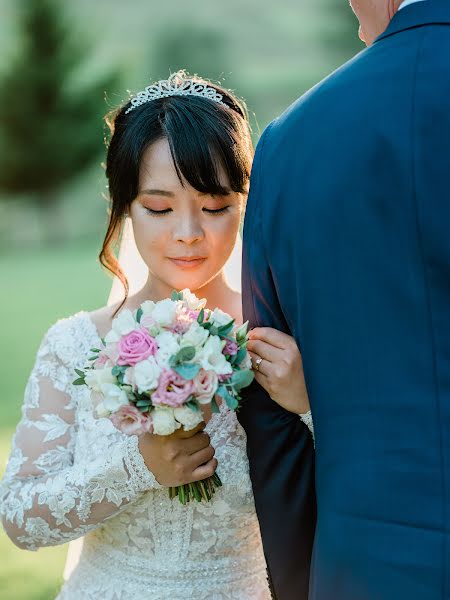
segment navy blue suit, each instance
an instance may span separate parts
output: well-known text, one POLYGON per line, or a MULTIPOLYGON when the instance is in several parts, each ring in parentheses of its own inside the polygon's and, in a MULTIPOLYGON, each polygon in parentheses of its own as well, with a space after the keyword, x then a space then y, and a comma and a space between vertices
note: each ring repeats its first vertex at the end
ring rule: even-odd
MULTIPOLYGON (((301 349, 316 431, 315 476, 317 499, 317 523, 312 560, 309 599, 314 600, 450 600, 450 0, 427 0, 402 9, 375 43, 299 100, 266 130, 257 149, 244 234, 244 313, 251 326, 272 326, 292 334, 301 349)), ((278 600, 299 600, 308 598, 307 584, 315 518, 313 469, 314 453, 307 430, 296 417, 278 409, 256 383, 250 388, 240 418, 248 434, 248 449, 257 508, 272 582, 278 600)))

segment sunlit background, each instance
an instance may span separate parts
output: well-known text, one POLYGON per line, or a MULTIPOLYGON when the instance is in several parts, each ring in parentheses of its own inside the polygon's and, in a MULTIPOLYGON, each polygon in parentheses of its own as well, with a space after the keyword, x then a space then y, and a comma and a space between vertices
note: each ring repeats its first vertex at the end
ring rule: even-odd
MULTIPOLYGON (((357 24, 346 0, 283 0, 277 3, 254 0, 165 0, 97 1, 0 0, 0 384, 0 475, 4 469, 13 430, 19 418, 23 393, 40 339, 53 321, 81 310, 90 310, 106 304, 111 282, 98 265, 97 258, 106 224, 105 180, 102 165, 106 132, 101 117, 128 96, 127 90, 138 91, 155 79, 164 78, 179 67, 219 81, 246 99, 250 111, 255 144, 263 128, 301 94, 362 48, 357 36, 357 24)), ((0 532, 0 599, 5 600, 51 600, 61 585, 66 546, 46 549, 33 553, 19 550, 0 532)))

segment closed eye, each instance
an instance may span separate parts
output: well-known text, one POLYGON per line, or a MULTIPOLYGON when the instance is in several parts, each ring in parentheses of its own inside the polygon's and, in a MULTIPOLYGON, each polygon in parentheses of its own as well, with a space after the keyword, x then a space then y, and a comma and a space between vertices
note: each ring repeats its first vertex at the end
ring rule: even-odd
POLYGON ((167 214, 173 210, 169 208, 162 210, 154 210, 147 207, 144 207, 146 211, 150 214, 154 216, 161 216, 167 214))
POLYGON ((221 214, 227 212, 230 207, 228 206, 226 206, 219 209, 210 209, 204 208, 203 211, 209 214, 216 214, 214 215, 221 214))

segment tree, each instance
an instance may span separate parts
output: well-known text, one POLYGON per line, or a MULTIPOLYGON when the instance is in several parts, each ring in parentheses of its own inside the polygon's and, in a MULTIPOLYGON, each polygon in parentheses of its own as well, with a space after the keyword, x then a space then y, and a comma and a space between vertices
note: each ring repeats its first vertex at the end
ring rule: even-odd
POLYGON ((44 209, 48 227, 49 237, 58 237, 58 227, 54 215, 62 187, 92 163, 102 149, 103 141, 101 117, 104 111, 104 95, 117 81, 116 74, 108 74, 87 85, 75 84, 79 71, 87 54, 87 45, 76 44, 70 37, 68 25, 56 0, 22 0, 21 13, 22 43, 17 57, 10 66, 0 85, 0 190, 9 195, 28 194, 44 209))
POLYGON ((222 32, 203 27, 199 25, 181 23, 166 29, 158 36, 152 52, 155 79, 166 79, 171 72, 175 72, 181 69, 185 69, 190 73, 199 75, 217 81, 230 72, 229 71, 228 41, 222 32))

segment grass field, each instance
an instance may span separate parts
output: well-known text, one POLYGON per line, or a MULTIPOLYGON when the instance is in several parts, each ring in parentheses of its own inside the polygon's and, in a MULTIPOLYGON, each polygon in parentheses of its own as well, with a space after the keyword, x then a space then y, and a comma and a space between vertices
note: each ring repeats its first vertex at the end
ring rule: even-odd
MULTIPOLYGON (((105 303, 111 282, 101 271, 96 262, 96 247, 91 245, 74 245, 62 248, 48 249, 0 257, 0 283, 3 292, 0 296, 0 312, 3 316, 0 350, 0 376, 2 383, 2 399, 0 403, 0 477, 3 472, 9 450, 12 433, 19 417, 24 388, 40 341, 48 327, 59 318, 70 315, 83 309, 91 310, 105 303)), ((61 582, 66 552, 66 546, 42 549, 37 552, 26 552, 15 547, 0 528, 0 599, 5 600, 52 600, 61 582)))

